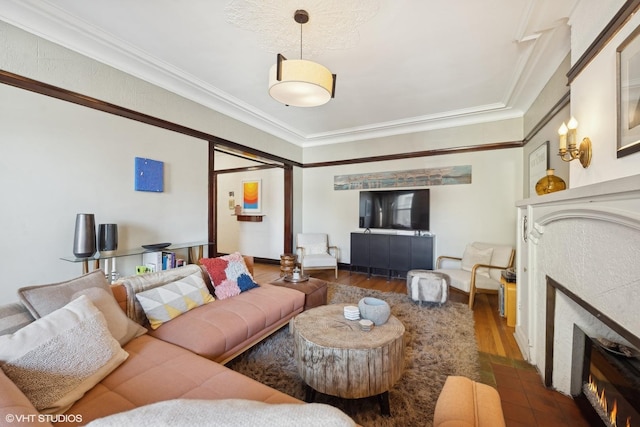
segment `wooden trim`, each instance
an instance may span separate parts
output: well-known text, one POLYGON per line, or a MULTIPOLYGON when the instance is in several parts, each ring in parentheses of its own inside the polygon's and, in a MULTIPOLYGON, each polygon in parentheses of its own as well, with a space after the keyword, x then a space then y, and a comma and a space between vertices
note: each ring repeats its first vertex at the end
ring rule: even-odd
POLYGON ((285 168, 285 165, 262 165, 258 166, 250 166, 230 169, 214 170, 213 173, 218 174, 223 174, 243 172, 253 171, 258 170, 262 170, 278 168, 285 168))
POLYGON ((284 238, 284 253, 289 253, 293 252, 293 185, 293 166, 287 165, 284 169, 284 238))
POLYGON ((209 242, 213 242, 214 244, 208 246, 208 257, 215 257, 217 253, 217 195, 218 190, 217 179, 217 174, 210 172, 215 169, 215 159, 213 147, 215 147, 215 143, 211 141, 209 143, 208 184, 208 236, 209 242))
POLYGON ((493 150, 515 148, 519 148, 523 146, 522 141, 512 141, 508 142, 492 143, 481 145, 438 149, 397 154, 376 156, 360 158, 333 161, 312 163, 306 163, 302 166, 306 168, 336 166, 363 163, 385 161, 421 157, 426 157, 440 155, 455 154, 493 150))
POLYGON ((568 80, 568 84, 571 84, 573 81, 587 66, 602 50, 612 39, 638 9, 640 6, 640 0, 627 0, 623 6, 619 10, 587 49, 571 68, 567 74, 568 80))

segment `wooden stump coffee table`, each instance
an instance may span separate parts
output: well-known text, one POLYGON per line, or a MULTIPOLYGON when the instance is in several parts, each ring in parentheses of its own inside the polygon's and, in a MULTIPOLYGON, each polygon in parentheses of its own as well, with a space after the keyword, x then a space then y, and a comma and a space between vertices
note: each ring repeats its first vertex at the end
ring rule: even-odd
POLYGON ((357 320, 347 320, 344 316, 344 307, 350 304, 332 304, 311 309, 300 314, 290 321, 290 328, 294 342, 294 356, 296 360, 299 374, 307 385, 307 402, 313 400, 314 391, 343 398, 352 399, 377 396, 383 414, 390 415, 388 392, 402 375, 404 368, 404 325, 392 315, 384 325, 376 326, 369 332, 362 331, 357 320))

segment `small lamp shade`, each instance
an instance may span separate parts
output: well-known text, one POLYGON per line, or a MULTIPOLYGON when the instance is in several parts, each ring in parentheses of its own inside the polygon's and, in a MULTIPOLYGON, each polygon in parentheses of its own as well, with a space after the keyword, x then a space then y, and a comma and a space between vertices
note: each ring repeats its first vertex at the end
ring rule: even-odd
POLYGON ((74 255, 79 258, 85 258, 93 256, 96 251, 96 240, 95 219, 94 214, 85 214, 83 213, 76 216, 73 251, 74 255))
POLYGON ((98 251, 103 252, 113 251, 117 250, 118 244, 118 235, 117 224, 100 224, 98 231, 98 251))

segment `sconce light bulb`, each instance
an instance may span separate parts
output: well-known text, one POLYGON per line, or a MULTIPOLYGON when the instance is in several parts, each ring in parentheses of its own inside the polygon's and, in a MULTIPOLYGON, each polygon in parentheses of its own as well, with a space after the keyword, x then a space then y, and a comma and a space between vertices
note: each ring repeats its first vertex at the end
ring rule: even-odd
POLYGON ((567 125, 568 129, 573 130, 577 129, 578 124, 577 120, 573 117, 572 116, 567 125))
POLYGON ((561 126, 558 131, 558 134, 562 136, 567 134, 568 130, 568 129, 567 125, 563 122, 561 126))

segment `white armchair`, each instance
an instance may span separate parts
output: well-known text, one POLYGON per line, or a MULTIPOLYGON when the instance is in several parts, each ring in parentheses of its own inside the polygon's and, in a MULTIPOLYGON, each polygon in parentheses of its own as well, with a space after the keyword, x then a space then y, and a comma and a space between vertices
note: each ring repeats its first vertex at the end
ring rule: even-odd
POLYGON ((334 269, 336 279, 338 276, 338 267, 339 249, 335 246, 328 246, 328 235, 319 233, 299 233, 297 236, 297 243, 296 250, 302 274, 307 270, 334 269))
POLYGON ((469 306, 472 310, 476 293, 497 293, 500 285, 501 272, 513 266, 515 251, 511 246, 486 243, 475 242, 466 246, 463 257, 443 256, 438 257, 436 264, 436 272, 447 274, 450 279, 450 286, 459 290, 469 295, 469 306))

